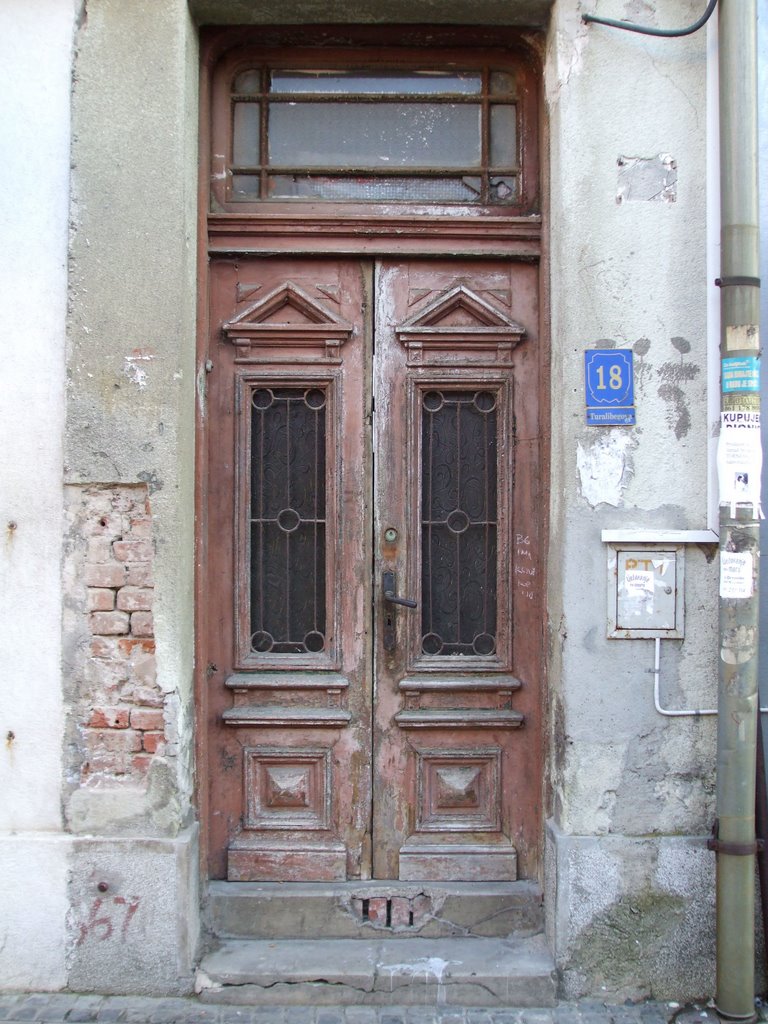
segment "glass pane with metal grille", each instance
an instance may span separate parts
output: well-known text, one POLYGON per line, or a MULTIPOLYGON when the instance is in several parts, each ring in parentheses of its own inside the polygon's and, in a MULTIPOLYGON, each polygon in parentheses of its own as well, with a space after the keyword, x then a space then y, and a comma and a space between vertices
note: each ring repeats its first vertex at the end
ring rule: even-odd
POLYGON ((429 390, 422 394, 422 468, 421 491, 422 521, 422 653, 429 656, 489 656, 495 654, 497 639, 497 394, 488 390, 465 391, 429 390))
POLYGON ((256 654, 302 654, 322 652, 326 643, 326 392, 320 388, 260 387, 253 391, 251 403, 250 627, 252 652, 256 654))
POLYGON ((509 204, 519 201, 518 94, 516 74, 486 68, 473 70, 385 69, 253 69, 236 75, 232 89, 232 128, 229 196, 233 201, 292 200, 484 204, 509 204))

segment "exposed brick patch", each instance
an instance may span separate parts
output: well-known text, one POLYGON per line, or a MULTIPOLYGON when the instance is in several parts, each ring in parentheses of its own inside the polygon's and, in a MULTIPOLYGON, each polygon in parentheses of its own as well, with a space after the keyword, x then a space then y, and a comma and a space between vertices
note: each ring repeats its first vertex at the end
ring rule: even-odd
POLYGON ((140 783, 145 779, 154 760, 175 751, 174 730, 169 734, 166 719, 166 696, 157 685, 153 610, 154 596, 152 517, 146 487, 114 486, 84 488, 73 521, 73 548, 76 554, 70 564, 70 580, 75 592, 86 594, 76 602, 83 609, 82 632, 90 638, 80 650, 82 660, 77 667, 74 697, 80 785, 102 785, 110 779, 140 783))
POLYGON ((114 609, 115 601, 115 591, 111 589, 105 589, 94 587, 90 587, 87 593, 88 610, 93 611, 110 611, 114 609))

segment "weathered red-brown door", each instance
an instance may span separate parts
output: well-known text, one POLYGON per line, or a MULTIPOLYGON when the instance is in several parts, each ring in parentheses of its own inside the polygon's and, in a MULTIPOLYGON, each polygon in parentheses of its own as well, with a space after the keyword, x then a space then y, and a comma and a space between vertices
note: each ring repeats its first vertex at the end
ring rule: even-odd
POLYGON ((536 875, 539 829, 541 616, 538 514, 537 269, 529 262, 482 260, 244 257, 216 261, 212 269, 206 509, 208 708, 208 831, 211 874, 235 880, 410 879, 507 879, 536 875))

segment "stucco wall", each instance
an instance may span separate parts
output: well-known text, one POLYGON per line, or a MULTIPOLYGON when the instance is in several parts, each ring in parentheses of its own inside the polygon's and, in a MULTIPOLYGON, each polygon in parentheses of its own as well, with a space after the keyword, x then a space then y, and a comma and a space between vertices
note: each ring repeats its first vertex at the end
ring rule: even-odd
MULTIPOLYGON (((196 298, 197 80, 196 36, 183 0, 160 3, 101 1, 89 4, 77 34, 73 99, 72 243, 71 247, 67 417, 65 444, 66 481, 72 489, 91 484, 146 484, 151 515, 151 540, 154 550, 154 623, 158 684, 166 696, 166 710, 183 741, 169 757, 168 800, 178 800, 180 813, 167 827, 171 833, 182 824, 192 791, 191 703, 193 648, 193 559, 194 401, 196 298)), ((82 638, 74 623, 65 636, 67 664, 75 666, 82 638)), ((108 832, 111 823, 105 802, 100 826, 108 832)))
MULTIPOLYGON (((553 408, 553 469, 550 568, 552 758, 551 839, 560 856, 553 908, 569 906, 575 890, 567 880, 579 879, 581 912, 565 925, 560 908, 550 917, 559 960, 570 995, 604 986, 615 994, 701 996, 712 983, 699 941, 711 922, 713 858, 702 853, 714 803, 715 719, 665 719, 653 709, 653 640, 606 640, 605 603, 606 552, 601 529, 705 529, 707 510, 707 329, 706 218, 706 31, 682 39, 655 39, 582 23, 577 3, 559 2, 550 27, 546 84, 551 129, 553 408), (586 427, 584 407, 584 351, 612 345, 634 351, 636 427, 586 427), (601 923, 618 930, 628 902, 637 910, 628 920, 641 938, 650 922, 677 968, 661 970, 649 950, 628 975, 622 966, 626 951, 593 941, 601 923), (690 870, 699 908, 695 920, 676 921, 683 878, 690 870), (627 167, 639 157, 658 187, 627 191, 627 167), (671 847, 658 837, 687 835, 699 852, 692 860, 688 846, 671 847), (670 156, 676 165, 677 184, 664 190, 670 156), (667 872, 663 883, 652 866, 664 855, 667 872), (595 870, 595 858, 609 862, 610 870, 595 870), (603 852, 591 837, 607 837, 603 852)), ((715 707, 717 679, 717 585, 713 550, 687 544, 685 552, 685 640, 662 640, 662 689, 667 707, 715 707)), ((679 28, 700 16, 700 3, 602 4, 599 14, 679 28)))
MULTIPOLYGON (((0 196, 0 221, 15 257, 0 268, 0 314, 6 333, 0 509, 0 660, 5 680, 0 692, 0 902, 0 985, 57 988, 70 980, 88 988, 167 990, 185 987, 196 941, 195 830, 187 827, 192 807, 192 654, 197 57, 196 33, 184 0, 93 0, 75 10, 71 0, 6 0, 0 11, 1 74, 12 103, 3 128, 3 158, 13 186, 0 196), (63 514, 62 456, 69 510, 88 492, 146 491, 151 515, 156 680, 170 737, 156 784, 106 775, 89 788, 80 784, 85 677, 79 674, 88 642, 85 581, 78 573, 81 531, 68 531, 63 514), (67 421, 63 425, 70 84, 73 32, 75 39, 67 421), (73 838, 62 833, 62 762, 66 821, 95 836, 73 838), (67 548, 64 598, 59 584, 63 533, 67 548), (151 910, 162 877, 161 928, 151 910), (152 960, 159 948, 176 950, 159 968, 152 960), (35 945, 35 962, 22 963, 17 951, 35 945)), ((547 110, 551 140, 552 448, 549 675, 551 728, 548 858, 549 926, 567 992, 693 996, 706 989, 712 864, 702 845, 713 807, 714 726, 710 720, 664 720, 652 709, 652 642, 605 639, 605 527, 704 528, 706 515, 706 393, 705 33, 681 40, 652 40, 582 25, 576 0, 559 0, 554 7, 546 61, 547 110), (600 342, 635 350, 637 427, 589 428, 584 425, 583 352, 600 342), (669 153, 677 165, 676 200, 616 196, 625 183, 618 157, 655 159, 669 153), (628 950, 603 941, 627 921, 663 943, 627 964, 628 950)), ((662 644, 663 692, 671 706, 713 706, 716 681, 716 566, 693 544, 686 549, 686 638, 662 644)), ((701 12, 698 0, 627 3, 601 3, 601 13, 669 25, 692 21, 701 12)), ((440 6, 439 20, 494 22, 504 17, 499 4, 453 2, 440 6)), ((382 5, 344 3, 332 8, 337 20, 381 20, 382 5)), ((232 22, 240 16, 238 3, 195 0, 201 17, 232 22)), ((262 3, 256 20, 297 20, 299 9, 262 3)), ((528 9, 541 19, 546 3, 510 5, 510 21, 528 9)))
POLYGON ((3 340, 3 400, 0 406, 0 654, 0 903, 0 985, 56 987, 64 981, 65 845, 59 838, 63 715, 60 668, 63 389, 69 163, 69 89, 74 12, 71 0, 8 0, 0 6, 0 93, 4 97, 0 148, 5 184, 0 196, 0 228, 5 256, 0 262, 0 318, 3 340), (35 948, 35 957, 21 956, 20 951, 35 948))

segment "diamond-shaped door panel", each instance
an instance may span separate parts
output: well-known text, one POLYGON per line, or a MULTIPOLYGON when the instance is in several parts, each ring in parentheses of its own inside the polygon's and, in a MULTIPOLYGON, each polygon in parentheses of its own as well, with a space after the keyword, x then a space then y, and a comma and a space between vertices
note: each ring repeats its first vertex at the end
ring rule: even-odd
POLYGON ((246 829, 305 829, 320 830, 329 828, 330 812, 330 751, 326 749, 280 749, 256 747, 245 749, 246 829))

